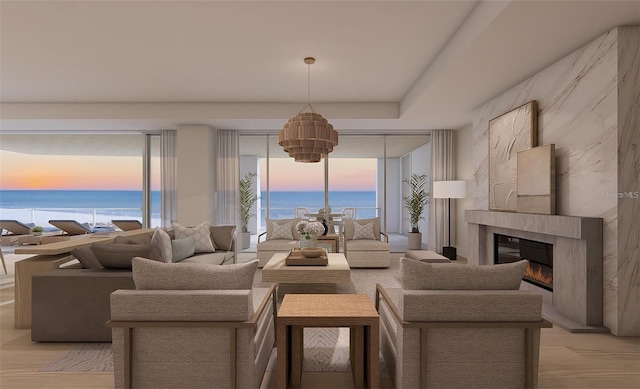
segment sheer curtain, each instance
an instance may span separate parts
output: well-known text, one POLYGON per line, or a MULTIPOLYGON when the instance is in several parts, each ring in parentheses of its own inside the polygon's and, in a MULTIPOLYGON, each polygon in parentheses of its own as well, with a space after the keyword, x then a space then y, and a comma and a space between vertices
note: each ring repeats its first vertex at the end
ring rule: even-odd
POLYGON ((171 222, 176 220, 177 208, 176 185, 176 170, 177 166, 176 151, 176 130, 163 130, 161 133, 161 144, 160 148, 161 158, 161 226, 167 228, 171 228, 171 222))
MULTIPOLYGON (((454 159, 454 134, 453 130, 433 130, 431 134, 432 149, 431 150, 431 183, 436 181, 453 180, 455 172, 454 159)), ((429 228, 428 249, 440 253, 442 252, 442 248, 446 243, 448 227, 447 206, 447 199, 434 199, 432 195, 429 206, 429 228)), ((455 217, 452 215, 452 232, 454 229, 455 217)), ((433 193, 433 185, 430 192, 433 193)))
POLYGON ((216 194, 216 225, 236 225, 239 232, 241 228, 239 217, 240 210, 239 203, 239 138, 238 131, 234 130, 219 130, 217 140, 217 171, 216 194))

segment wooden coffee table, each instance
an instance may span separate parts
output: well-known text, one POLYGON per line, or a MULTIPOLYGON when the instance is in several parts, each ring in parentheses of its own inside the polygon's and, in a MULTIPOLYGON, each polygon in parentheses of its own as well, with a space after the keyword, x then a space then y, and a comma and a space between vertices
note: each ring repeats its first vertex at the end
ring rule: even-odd
POLYGON ((336 283, 350 283, 350 268, 347 262, 345 255, 340 253, 328 253, 328 265, 322 266, 287 266, 285 262, 288 253, 275 253, 262 270, 262 282, 272 282, 278 284, 279 295, 286 293, 336 293, 336 283))
POLYGON ((296 388, 300 387, 301 381, 304 348, 303 343, 304 327, 350 327, 350 359, 355 388, 362 388, 366 386, 370 388, 379 388, 379 317, 371 299, 368 295, 348 294, 289 294, 284 297, 277 315, 277 388, 286 388, 291 380, 291 386, 296 388))

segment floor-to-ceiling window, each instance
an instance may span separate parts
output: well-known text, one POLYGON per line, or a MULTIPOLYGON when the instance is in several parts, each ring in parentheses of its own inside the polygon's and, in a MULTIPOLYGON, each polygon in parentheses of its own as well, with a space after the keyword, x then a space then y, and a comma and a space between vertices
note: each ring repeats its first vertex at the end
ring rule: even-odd
MULTIPOLYGON (((386 230, 391 232, 406 233, 402 201, 402 179, 415 172, 421 173, 429 171, 430 153, 428 146, 429 134, 412 135, 340 135, 339 144, 329 156, 327 165, 328 183, 327 201, 332 213, 341 211, 345 208, 356 208, 356 218, 381 217, 386 230)), ((313 163, 297 163, 283 151, 277 140, 277 135, 240 135, 241 173, 253 171, 258 173, 260 200, 256 208, 257 218, 253 221, 254 231, 264 230, 265 218, 289 218, 295 215, 296 208, 307 208, 312 214, 325 207, 325 162, 313 163)))
POLYGON ((140 133, 93 133, 89 132, 59 133, 37 132, 39 133, 0 134, 0 218, 17 220, 50 228, 47 220, 58 219, 72 219, 95 226, 109 225, 112 219, 134 219, 143 220, 143 208, 144 188, 148 187, 152 192, 149 203, 151 218, 147 225, 159 226, 159 182, 160 178, 159 143, 156 135, 148 137, 140 133), (143 175, 143 153, 148 138, 149 174, 143 175), (150 181, 148 186, 143 185, 143 176, 150 181))

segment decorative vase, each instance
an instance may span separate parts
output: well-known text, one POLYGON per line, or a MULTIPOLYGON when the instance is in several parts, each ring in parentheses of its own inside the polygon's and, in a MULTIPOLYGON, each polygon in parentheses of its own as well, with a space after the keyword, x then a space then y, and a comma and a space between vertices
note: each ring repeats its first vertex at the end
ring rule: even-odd
POLYGON ((307 247, 317 247, 317 236, 315 235, 310 235, 308 239, 303 236, 301 237, 300 242, 300 248, 307 247))
POLYGON ((324 226, 324 231, 322 235, 325 236, 327 235, 328 231, 328 225, 326 219, 323 219, 322 222, 323 228, 324 226))

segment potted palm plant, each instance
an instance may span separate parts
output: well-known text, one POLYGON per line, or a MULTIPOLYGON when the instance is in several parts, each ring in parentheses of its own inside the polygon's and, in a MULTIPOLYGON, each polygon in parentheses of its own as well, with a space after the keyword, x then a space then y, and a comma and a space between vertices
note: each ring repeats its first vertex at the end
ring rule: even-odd
POLYGON ((248 172, 240 181, 239 189, 240 193, 240 214, 242 229, 242 249, 247 249, 250 245, 250 233, 248 229, 248 224, 251 217, 256 216, 252 211, 252 209, 259 197, 255 193, 253 187, 253 181, 256 176, 257 178, 257 173, 253 172, 248 172))
POLYGON ((421 232, 419 230, 419 221, 423 219, 424 208, 429 202, 429 193, 425 189, 427 178, 426 174, 420 175, 413 173, 410 178, 403 180, 403 182, 408 184, 410 192, 409 195, 403 198, 405 206, 409 213, 409 219, 411 228, 411 232, 408 233, 408 248, 412 250, 419 250, 422 246, 421 232))

